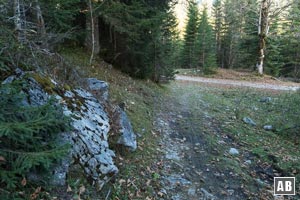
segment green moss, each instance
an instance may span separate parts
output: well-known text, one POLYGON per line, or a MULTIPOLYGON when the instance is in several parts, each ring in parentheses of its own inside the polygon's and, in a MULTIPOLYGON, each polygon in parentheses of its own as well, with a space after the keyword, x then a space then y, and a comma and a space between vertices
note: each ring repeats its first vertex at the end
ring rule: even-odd
POLYGON ((51 81, 50 77, 43 76, 37 73, 34 73, 29 75, 36 80, 43 88, 47 93, 52 94, 56 93, 55 91, 57 90, 55 84, 51 81))
POLYGON ((71 87, 69 85, 65 84, 63 86, 64 90, 69 91, 71 90, 71 87))

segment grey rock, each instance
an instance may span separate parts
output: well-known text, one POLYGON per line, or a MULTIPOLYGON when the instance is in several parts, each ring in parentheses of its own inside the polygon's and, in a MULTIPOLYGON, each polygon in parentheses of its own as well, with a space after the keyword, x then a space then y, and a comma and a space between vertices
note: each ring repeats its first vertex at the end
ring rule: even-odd
POLYGON ((254 106, 251 108, 255 111, 258 111, 260 109, 258 108, 255 106, 254 106))
POLYGON ((15 69, 15 75, 12 75, 6 78, 2 83, 4 86, 4 84, 8 84, 12 83, 15 79, 20 78, 22 78, 25 74, 20 68, 16 68, 18 69, 15 69))
MULTIPOLYGON (((110 128, 109 121, 108 117, 103 108, 96 98, 95 98, 88 92, 82 89, 77 89, 72 92, 83 101, 79 109, 73 113, 77 116, 72 115, 72 125, 75 130, 72 134, 73 147, 72 152, 73 157, 78 160, 80 165, 84 170, 87 174, 86 175, 93 180, 98 187, 102 187, 104 183, 103 180, 108 179, 106 175, 111 174, 115 174, 118 172, 118 168, 114 164, 113 160, 114 154, 109 148, 108 141, 108 132, 110 128)), ((64 107, 65 111, 69 109, 66 104, 64 107)))
POLYGON ((34 79, 33 78, 29 78, 28 81, 30 86, 28 91, 29 101, 28 103, 32 106, 39 106, 43 105, 47 103, 50 97, 42 88, 40 84, 34 79))
POLYGON ((228 192, 231 197, 235 191, 233 189, 230 189, 226 191, 228 192))
POLYGON ((20 78, 22 78, 25 74, 25 72, 19 68, 16 68, 15 70, 15 74, 20 78))
POLYGON ((267 184, 260 179, 256 179, 257 183, 261 185, 261 186, 265 186, 267 184))
POLYGON ((264 128, 264 130, 268 131, 272 131, 273 130, 273 126, 271 125, 266 125, 262 128, 264 128))
POLYGON ((132 125, 131 124, 126 113, 119 107, 117 107, 113 115, 113 119, 116 121, 114 122, 116 125, 119 133, 119 137, 117 143, 122 145, 128 148, 132 151, 135 151, 137 147, 136 135, 133 131, 132 125))
POLYGON ((204 199, 209 200, 215 200, 216 198, 216 197, 203 188, 200 189, 200 190, 202 193, 204 197, 204 199))
POLYGON ((251 160, 247 160, 246 159, 245 164, 249 165, 253 163, 252 162, 251 160))
POLYGON ((167 193, 166 189, 162 188, 160 191, 162 194, 167 195, 167 193))
POLYGON ((186 186, 191 185, 191 182, 183 178, 179 175, 171 175, 171 176, 164 178, 166 179, 168 184, 169 184, 171 188, 174 188, 178 186, 186 186))
POLYGON ((13 75, 8 77, 2 82, 2 85, 9 84, 13 82, 16 78, 17 77, 13 75))
MULTIPOLYGON (((71 148, 69 154, 52 169, 53 175, 52 180, 50 180, 50 184, 55 185, 64 185, 68 172, 70 166, 74 164, 79 165, 85 174, 99 189, 109 180, 111 176, 117 173, 118 169, 115 165, 113 159, 115 156, 114 152, 109 148, 108 139, 108 133, 110 129, 109 119, 104 109, 99 100, 95 98, 92 94, 85 90, 81 89, 74 90, 65 92, 64 96, 55 95, 55 97, 62 106, 65 115, 71 117, 71 124, 73 128, 71 132, 62 134, 59 138, 58 145, 67 143, 71 144, 71 148)), ((34 78, 27 78, 26 80, 29 86, 25 92, 28 94, 28 100, 24 100, 23 105, 30 105, 37 106, 46 104, 51 97, 34 78)), ((33 172, 27 175, 33 179, 39 179, 39 175, 33 172)))
POLYGON ((107 82, 99 80, 95 78, 86 78, 87 88, 98 100, 103 101, 107 101, 109 97, 109 91, 108 93, 109 86, 107 82))
POLYGON ((239 151, 235 148, 230 148, 229 153, 232 155, 238 155, 239 153, 239 151))
POLYGON ((245 123, 253 126, 256 126, 256 124, 252 119, 248 117, 244 117, 243 120, 245 123))
POLYGON ((195 196, 196 194, 196 189, 192 187, 193 188, 189 188, 188 191, 188 195, 191 196, 195 196))
POLYGON ((166 158, 170 160, 174 160, 179 161, 180 159, 180 158, 177 152, 173 150, 168 150, 166 153, 166 158))
POLYGON ((264 103, 268 103, 272 101, 272 98, 270 97, 262 97, 259 101, 264 103))
MULTIPOLYGON (((72 161, 72 158, 71 151, 65 158, 61 160, 55 165, 53 170, 52 171, 52 176, 50 180, 50 184, 54 186, 64 186, 66 183, 67 174, 69 170, 70 165, 72 161)), ((65 145, 70 143, 71 139, 72 139, 70 134, 68 133, 61 133, 58 138, 56 142, 59 146, 65 145)))
POLYGON ((184 198, 179 194, 175 194, 177 195, 173 195, 171 198, 171 200, 184 200, 184 198))

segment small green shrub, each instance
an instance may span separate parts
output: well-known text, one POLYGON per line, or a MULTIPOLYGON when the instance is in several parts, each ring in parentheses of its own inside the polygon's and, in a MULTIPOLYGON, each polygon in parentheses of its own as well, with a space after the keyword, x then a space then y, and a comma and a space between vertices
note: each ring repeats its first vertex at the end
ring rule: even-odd
POLYGON ((44 175, 54 162, 61 158, 67 153, 69 145, 57 145, 57 138, 58 134, 69 129, 69 120, 63 115, 62 110, 52 99, 47 104, 40 106, 30 106, 25 103, 28 96, 21 92, 21 88, 24 87, 24 83, 13 84, 0 86, 0 188, 4 189, 0 193, 0 199, 2 199, 1 195, 3 191, 8 194, 16 194, 19 189, 24 189, 25 185, 21 183, 29 172, 33 170, 41 173, 44 175))

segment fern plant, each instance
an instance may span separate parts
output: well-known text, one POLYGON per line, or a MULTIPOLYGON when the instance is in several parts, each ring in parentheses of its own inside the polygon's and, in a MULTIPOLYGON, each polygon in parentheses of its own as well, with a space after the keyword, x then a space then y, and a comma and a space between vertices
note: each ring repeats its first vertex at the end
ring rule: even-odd
POLYGON ((34 106, 26 105, 28 96, 21 90, 22 86, 24 90, 24 83, 19 82, 8 85, 1 85, 0 88, 0 188, 5 188, 6 193, 12 191, 24 186, 21 183, 28 173, 33 170, 44 173, 51 167, 54 162, 63 157, 68 152, 68 145, 57 145, 57 137, 59 133, 69 130, 69 120, 63 115, 61 107, 56 104, 53 100, 49 100, 49 102, 41 106, 34 106))

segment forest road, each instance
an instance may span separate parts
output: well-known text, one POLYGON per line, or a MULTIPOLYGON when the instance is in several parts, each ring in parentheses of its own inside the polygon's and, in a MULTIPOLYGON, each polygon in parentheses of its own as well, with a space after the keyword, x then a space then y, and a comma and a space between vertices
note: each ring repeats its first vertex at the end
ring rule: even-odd
POLYGON ((201 83, 217 85, 233 87, 247 87, 261 89, 271 90, 290 91, 296 91, 300 89, 300 84, 298 83, 292 83, 280 82, 279 80, 277 84, 273 83, 254 82, 246 81, 235 80, 223 79, 208 78, 182 75, 176 75, 175 80, 182 81, 188 81, 201 83))
MULTIPOLYGON (((214 199, 231 200, 254 199, 275 199, 271 192, 272 185, 271 181, 260 178, 254 178, 251 173, 255 170, 254 155, 247 151, 239 152, 238 156, 232 155, 229 150, 233 148, 237 151, 242 144, 238 144, 233 138, 223 132, 222 127, 222 123, 212 115, 211 109, 215 109, 219 106, 214 104, 207 97, 216 90, 212 87, 206 87, 190 81, 212 80, 207 79, 177 76, 177 80, 188 79, 189 81, 176 81, 172 82, 166 86, 167 91, 165 95, 157 100, 156 107, 156 118, 154 122, 154 132, 161 137, 158 151, 161 152, 159 159, 163 166, 160 173, 161 183, 161 189, 159 194, 166 200, 201 200, 214 199)), ((223 98, 220 96, 215 96, 212 98, 223 98)))

